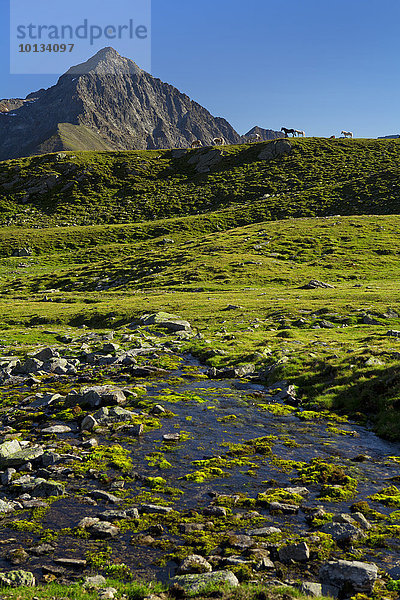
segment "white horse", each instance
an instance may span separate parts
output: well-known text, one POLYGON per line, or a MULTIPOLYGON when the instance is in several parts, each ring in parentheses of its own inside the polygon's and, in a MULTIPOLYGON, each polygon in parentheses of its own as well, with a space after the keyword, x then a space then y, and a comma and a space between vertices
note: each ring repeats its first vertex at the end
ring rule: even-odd
POLYGON ((347 137, 353 138, 353 134, 352 132, 342 131, 341 130, 341 134, 346 138, 347 137))
POLYGON ((225 139, 222 137, 216 137, 218 138, 213 138, 213 144, 216 145, 225 145, 225 139))
POLYGON ((295 132, 297 135, 298 136, 305 137, 305 131, 297 130, 295 130, 295 132))
POLYGON ((200 141, 202 140, 194 140, 191 144, 191 148, 199 148, 203 146, 202 142, 200 141))
POLYGON ((258 133, 252 133, 247 137, 247 141, 251 143, 259 142, 261 139, 261 135, 258 133))

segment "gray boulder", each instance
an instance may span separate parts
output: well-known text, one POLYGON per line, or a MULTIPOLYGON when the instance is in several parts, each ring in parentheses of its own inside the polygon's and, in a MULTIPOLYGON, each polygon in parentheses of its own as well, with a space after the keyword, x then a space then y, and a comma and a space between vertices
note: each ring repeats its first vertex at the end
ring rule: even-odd
POLYGON ((140 322, 143 325, 157 325, 164 328, 168 329, 170 331, 186 331, 191 332, 191 326, 189 322, 183 319, 178 316, 168 313, 162 312, 157 313, 148 314, 141 317, 140 322))
POLYGON ((278 552, 279 560, 284 563, 290 563, 291 561, 298 562, 304 562, 308 561, 310 557, 310 553, 309 548, 305 542, 302 542, 297 544, 291 544, 281 547, 278 552))
POLYGON ((331 535, 333 540, 336 542, 344 544, 349 544, 356 540, 361 539, 365 534, 357 527, 349 523, 335 523, 333 522, 324 524, 320 529, 321 532, 331 535))
POLYGON ((103 424, 118 422, 128 422, 132 420, 136 413, 118 406, 114 407, 103 407, 94 413, 93 417, 98 423, 103 424))
POLYGON ((189 157, 188 163, 195 166, 197 173, 206 173, 210 171, 212 167, 218 164, 222 160, 223 156, 222 151, 218 149, 207 149, 196 150, 190 158, 189 157))
POLYGON ((34 448, 24 448, 6 457, 0 457, 0 468, 5 469, 11 467, 19 467, 23 465, 28 462, 34 461, 42 456, 44 452, 43 448, 39 447, 34 448))
POLYGON ((349 595, 359 593, 371 594, 373 590, 374 584, 377 578, 378 570, 377 566, 372 563, 367 563, 356 561, 351 561, 339 560, 329 562, 321 567, 319 574, 320 581, 339 588, 341 594, 345 594, 349 595))
POLYGON ((44 498, 54 496, 63 496, 65 493, 65 487, 62 483, 49 480, 40 480, 34 487, 31 493, 32 497, 40 497, 44 498))
MULTIPOLYGON (((79 394, 74 397, 84 406, 95 407, 106 405, 118 405, 126 403, 126 397, 122 391, 111 386, 95 386, 88 388, 83 388, 79 394)), ((72 398, 67 397, 67 398, 72 400, 72 398)))
POLYGON ((239 582, 236 576, 230 571, 217 571, 209 573, 180 575, 175 577, 170 580, 170 585, 177 584, 184 588, 188 592, 192 594, 199 594, 211 585, 228 585, 235 587, 239 585, 239 582))

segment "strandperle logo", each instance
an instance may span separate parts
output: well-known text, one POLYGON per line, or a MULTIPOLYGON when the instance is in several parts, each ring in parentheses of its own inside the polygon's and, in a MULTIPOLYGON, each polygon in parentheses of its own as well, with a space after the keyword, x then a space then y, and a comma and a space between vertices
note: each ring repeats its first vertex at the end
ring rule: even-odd
POLYGON ((107 40, 135 40, 145 40, 149 37, 147 25, 135 23, 134 19, 129 19, 127 23, 115 25, 110 24, 103 27, 97 24, 90 23, 88 19, 84 19, 82 23, 74 28, 72 25, 38 24, 32 23, 16 25, 17 39, 34 42, 40 41, 44 39, 64 42, 80 40, 88 40, 91 45, 103 38, 107 40))

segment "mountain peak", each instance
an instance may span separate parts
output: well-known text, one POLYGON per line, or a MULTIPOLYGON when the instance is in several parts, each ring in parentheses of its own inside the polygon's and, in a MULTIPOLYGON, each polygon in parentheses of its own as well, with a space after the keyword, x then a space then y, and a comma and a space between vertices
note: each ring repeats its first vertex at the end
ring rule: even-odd
POLYGON ((143 71, 133 61, 120 55, 113 47, 105 47, 99 51, 85 62, 74 66, 67 71, 65 75, 82 75, 91 73, 100 75, 111 74, 118 75, 135 74, 139 74, 143 71))

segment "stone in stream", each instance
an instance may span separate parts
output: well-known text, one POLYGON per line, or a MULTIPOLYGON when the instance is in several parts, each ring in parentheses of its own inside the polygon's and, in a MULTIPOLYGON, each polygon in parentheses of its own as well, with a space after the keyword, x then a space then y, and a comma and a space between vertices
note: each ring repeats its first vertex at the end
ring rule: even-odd
POLYGON ((112 510, 108 510, 97 514, 97 517, 102 521, 110 521, 110 522, 127 518, 127 513, 124 511, 112 510))
POLYGON ((281 529, 277 528, 278 527, 268 526, 270 527, 266 527, 255 529, 249 530, 247 531, 247 535, 252 536, 269 536, 277 533, 281 533, 281 529))
POLYGON ((126 398, 123 392, 119 389, 112 386, 108 386, 95 386, 84 388, 78 393, 72 393, 68 394, 66 401, 70 406, 78 404, 82 406, 87 406, 93 408, 105 405, 118 405, 126 403, 126 398))
POLYGON ((351 544, 352 542, 363 538, 365 535, 360 529, 354 526, 349 523, 342 523, 327 523, 323 525, 320 529, 320 531, 326 534, 330 534, 335 542, 343 544, 351 544))
POLYGON ((159 505, 147 504, 142 504, 139 508, 139 512, 141 513, 145 513, 166 514, 173 511, 174 510, 170 507, 163 506, 159 505))
POLYGON ((378 570, 377 566, 372 563, 366 563, 358 561, 353 561, 339 560, 337 561, 331 561, 321 567, 319 574, 320 581, 326 584, 339 588, 340 592, 349 596, 357 593, 372 594, 374 584, 377 578, 378 570))
POLYGON ((63 496, 65 493, 65 487, 62 483, 49 480, 50 481, 42 480, 43 481, 37 480, 40 481, 36 484, 30 494, 34 497, 45 497, 43 498, 54 496, 63 496))
POLYGON ((32 587, 36 585, 36 581, 34 576, 32 572, 21 570, 13 570, 6 573, 0 573, 0 586, 6 587, 10 587, 14 588, 23 586, 32 587))
POLYGON ((367 530, 371 530, 372 526, 362 513, 358 512, 356 512, 351 515, 353 519, 362 529, 367 530))
POLYGON ((223 379, 242 378, 246 377, 255 373, 255 366, 252 362, 248 364, 243 365, 233 368, 227 368, 217 369, 213 367, 209 369, 206 373, 207 376, 212 379, 223 379))
POLYGON ((84 579, 83 583, 83 587, 86 589, 96 589, 106 585, 106 578, 101 575, 96 575, 92 576, 86 576, 84 579))
POLYGON ((232 571, 224 571, 217 571, 209 573, 195 574, 179 575, 172 578, 169 583, 170 586, 177 584, 191 594, 198 594, 210 586, 219 585, 228 585, 235 587, 239 585, 239 581, 232 571))
POLYGON ((88 415, 82 420, 81 425, 81 430, 84 431, 91 431, 94 427, 98 426, 98 423, 95 418, 91 415, 88 415))
POLYGON ((53 426, 47 427, 41 430, 41 433, 48 434, 59 434, 70 433, 72 432, 72 428, 68 426, 64 425, 55 425, 53 426))
POLYGON ((175 442, 179 441, 181 436, 180 435, 179 433, 169 433, 171 434, 167 434, 163 435, 163 440, 167 442, 175 442))
POLYGON ((120 531, 119 527, 114 526, 111 522, 105 521, 98 521, 92 525, 88 528, 90 532, 93 537, 101 539, 112 538, 116 537, 120 531))
POLYGON ((122 501, 122 499, 108 492, 101 490, 95 490, 90 492, 90 497, 91 497, 96 500, 103 500, 107 502, 114 503, 118 503, 122 501))
POLYGON ((297 544, 291 544, 281 547, 278 552, 279 560, 284 563, 290 563, 291 561, 298 562, 304 562, 308 561, 310 557, 310 553, 309 548, 305 542, 302 542, 297 544))
POLYGON ((269 510, 271 514, 277 513, 290 514, 298 514, 299 508, 299 507, 295 505, 282 503, 278 502, 270 502, 268 505, 269 510))
POLYGON ((94 413, 93 417, 96 421, 102 425, 105 424, 117 422, 128 422, 132 420, 138 414, 128 410, 127 410, 119 406, 113 407, 101 407, 98 411, 94 413))
POLYGON ((177 573, 178 574, 201 573, 210 572, 212 571, 212 567, 210 563, 202 556, 193 554, 184 559, 178 568, 177 573))
POLYGON ((87 566, 87 561, 84 559, 77 559, 65 557, 66 558, 55 558, 53 559, 55 563, 63 567, 71 568, 80 570, 83 569, 87 566))
POLYGON ((29 549, 29 552, 35 556, 41 556, 54 552, 55 548, 49 544, 45 543, 44 543, 29 549))

